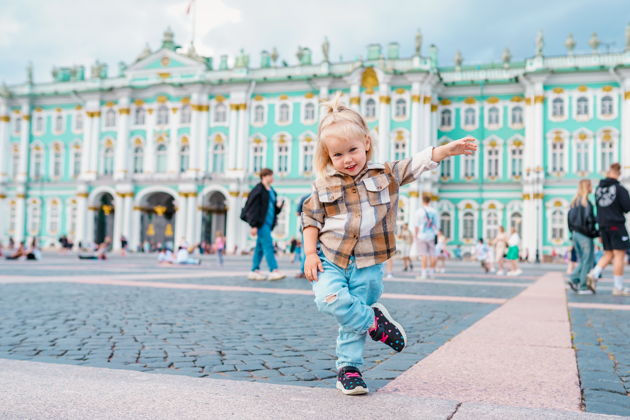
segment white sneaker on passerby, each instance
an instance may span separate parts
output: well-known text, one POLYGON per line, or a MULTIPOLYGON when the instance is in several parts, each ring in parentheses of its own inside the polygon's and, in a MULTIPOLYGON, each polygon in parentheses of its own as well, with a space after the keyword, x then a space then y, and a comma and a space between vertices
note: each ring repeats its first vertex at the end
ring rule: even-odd
POLYGON ((427 278, 427 274, 425 270, 422 270, 420 276, 416 277, 420 280, 426 280, 427 278))
POLYGON ((513 274, 511 275, 515 276, 518 276, 522 274, 522 270, 518 269, 512 272, 513 274))
POLYGON ((579 295, 592 295, 595 293, 592 290, 588 289, 580 289, 575 292, 579 295))
POLYGON ((273 271, 267 276, 267 280, 272 281, 280 280, 285 278, 287 276, 277 271, 273 271))
POLYGON ((267 277, 259 271, 251 271, 248 275, 248 279, 256 281, 262 281, 266 280, 267 277))
POLYGON ((501 276, 505 275, 505 272, 503 270, 499 270, 499 272, 498 270, 496 274, 497 276, 501 276))
POLYGON ((390 273, 389 272, 386 276, 386 279, 389 280, 393 279, 395 277, 390 273))
POLYGON ((614 287, 613 287, 612 291, 612 295, 617 296, 630 296, 630 288, 625 288, 621 289, 614 287))

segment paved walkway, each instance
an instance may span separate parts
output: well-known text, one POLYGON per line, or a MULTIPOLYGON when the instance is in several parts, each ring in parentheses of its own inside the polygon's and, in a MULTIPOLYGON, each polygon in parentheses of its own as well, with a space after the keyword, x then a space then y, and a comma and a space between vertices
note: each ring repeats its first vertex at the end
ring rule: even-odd
POLYGON ((278 282, 252 282, 244 278, 246 258, 228 258, 226 267, 217 267, 207 258, 201 267, 159 267, 145 257, 136 255, 123 259, 117 256, 106 262, 79 262, 72 257, 49 256, 42 262, 0 262, 0 346, 0 389, 10 389, 5 412, 0 394, 0 417, 51 417, 61 409, 65 417, 92 417, 114 400, 122 401, 110 417, 156 417, 156 405, 160 405, 159 415, 186 413, 186 417, 282 417, 278 409, 286 406, 286 417, 330 418, 329 410, 352 408, 351 418, 382 418, 386 412, 401 418, 470 418, 474 417, 519 418, 577 418, 602 413, 630 416, 630 352, 630 300, 611 296, 604 280, 597 296, 567 296, 557 266, 525 266, 526 275, 517 278, 489 276, 467 263, 452 264, 448 272, 432 280, 418 281, 413 274, 395 272, 395 279, 386 281, 383 301, 404 325, 411 341, 400 355, 377 343, 367 343, 364 375, 373 393, 366 398, 347 399, 334 390, 334 321, 316 312, 308 282, 290 277, 278 282))

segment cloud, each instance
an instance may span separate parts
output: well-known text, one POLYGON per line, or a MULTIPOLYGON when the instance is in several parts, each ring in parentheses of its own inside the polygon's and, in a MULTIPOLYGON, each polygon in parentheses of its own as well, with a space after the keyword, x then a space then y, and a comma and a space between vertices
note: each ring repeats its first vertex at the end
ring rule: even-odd
POLYGON ((7 47, 11 45, 15 40, 15 36, 20 32, 21 26, 19 22, 13 18, 8 16, 0 16, 0 47, 7 47))

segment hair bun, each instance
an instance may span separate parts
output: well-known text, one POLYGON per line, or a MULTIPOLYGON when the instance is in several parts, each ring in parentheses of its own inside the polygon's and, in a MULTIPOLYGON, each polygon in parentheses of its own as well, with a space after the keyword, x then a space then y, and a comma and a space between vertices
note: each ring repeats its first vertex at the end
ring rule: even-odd
POLYGON ((322 103, 323 111, 324 114, 331 114, 336 112, 340 112, 349 109, 343 103, 341 98, 343 94, 341 91, 337 91, 333 99, 327 101, 322 103))

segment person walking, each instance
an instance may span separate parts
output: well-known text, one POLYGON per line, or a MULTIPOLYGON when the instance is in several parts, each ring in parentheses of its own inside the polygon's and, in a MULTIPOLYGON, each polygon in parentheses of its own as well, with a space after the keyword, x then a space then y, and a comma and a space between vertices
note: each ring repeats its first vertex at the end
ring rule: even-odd
POLYGON ((596 221, 594 213, 593 206, 587 198, 592 191, 592 185, 590 180, 584 179, 579 181, 577 194, 571 202, 568 214, 568 228, 572 235, 573 249, 576 253, 577 265, 571 274, 568 283, 572 290, 580 294, 591 294, 596 291, 588 287, 587 282, 587 275, 594 265, 594 249, 593 238, 599 237, 599 233, 596 228, 596 221))
POLYGON ((431 196, 425 193, 422 198, 423 203, 416 213, 416 227, 415 229, 417 248, 418 253, 421 257, 421 279, 425 279, 428 277, 433 277, 436 262, 435 251, 435 245, 438 226, 437 212, 430 207, 431 196))
POLYGON ((401 228, 400 232, 397 239, 399 240, 403 265, 404 266, 403 271, 413 270, 413 266, 410 255, 411 247, 413 243, 413 234, 409 228, 409 224, 404 223, 401 228))
POLYGON ((482 268, 487 274, 490 270, 490 265, 489 261, 490 250, 487 244, 485 244, 483 238, 479 238, 477 243, 475 252, 477 260, 479 261, 482 268))
POLYGON ((217 254, 218 261, 220 266, 223 267, 224 263, 224 259, 223 256, 225 249, 226 241, 225 237, 221 231, 217 231, 215 235, 214 248, 217 254))
POLYGON ((508 243, 509 237, 505 230, 503 226, 499 226, 497 236, 493 239, 492 243, 494 250, 495 259, 498 268, 497 275, 505 275, 504 261, 508 243))
POLYGON ((447 244, 447 240, 444 234, 440 231, 438 231, 436 249, 436 262, 435 271, 438 273, 445 273, 445 266, 446 260, 448 256, 447 244))
POLYGON ((605 179, 601 180, 595 192, 597 211, 597 221, 599 225, 604 254, 597 264, 587 275, 587 286, 595 292, 599 275, 608 264, 613 263, 613 277, 614 285, 612 294, 619 296, 630 296, 630 289, 623 286, 623 279, 626 250, 630 248, 630 242, 625 223, 625 213, 630 212, 630 197, 627 190, 618 182, 621 173, 621 167, 619 163, 615 163, 610 166, 605 179))
POLYGON ((248 197, 245 205, 241 213, 241 219, 251 226, 250 235, 256 237, 256 246, 253 254, 252 269, 248 276, 249 280, 278 280, 282 279, 286 276, 278 271, 278 266, 274 252, 274 245, 271 233, 276 225, 277 221, 277 216, 282 210, 284 202, 279 205, 277 203, 277 195, 272 186, 274 179, 272 170, 264 167, 260 172, 260 182, 253 188, 248 197), (270 271, 269 277, 260 272, 260 266, 264 255, 270 271))
POLYGON ((517 276, 523 273, 518 266, 519 256, 519 251, 520 237, 515 227, 512 227, 510 236, 508 240, 508 246, 507 253, 505 259, 510 262, 511 270, 506 274, 509 276, 517 276))

